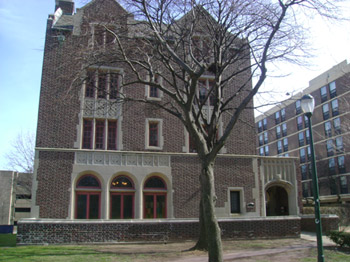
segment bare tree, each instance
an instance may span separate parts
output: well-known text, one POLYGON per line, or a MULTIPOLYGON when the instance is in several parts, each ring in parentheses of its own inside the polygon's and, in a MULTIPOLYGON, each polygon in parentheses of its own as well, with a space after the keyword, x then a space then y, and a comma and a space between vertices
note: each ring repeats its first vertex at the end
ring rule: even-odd
POLYGON ((262 85, 267 76, 267 64, 277 61, 295 62, 303 53, 304 40, 302 27, 297 16, 298 12, 316 13, 329 17, 333 17, 335 10, 334 1, 310 0, 220 0, 170 0, 166 1, 124 0, 123 3, 134 17, 126 17, 127 29, 121 27, 116 30, 106 24, 102 25, 106 31, 114 36, 114 47, 101 53, 86 52, 84 64, 88 67, 92 65, 102 65, 107 57, 109 61, 125 64, 134 75, 123 79, 123 102, 134 102, 147 103, 165 111, 179 119, 186 128, 190 136, 194 141, 201 163, 200 183, 201 187, 200 216, 200 236, 195 248, 209 250, 209 261, 223 261, 220 229, 214 211, 216 199, 214 183, 214 167, 216 158, 245 109, 253 109, 252 99, 262 85), (134 88, 135 84, 147 85, 164 93, 164 99, 157 101, 128 96, 129 91, 134 88), (203 84, 201 78, 209 75, 212 80, 210 84, 203 84), (222 135, 218 136, 220 122, 224 124, 222 135), (253 76, 257 80, 252 84, 253 76))
POLYGON ((7 160, 7 165, 9 169, 13 170, 18 172, 33 173, 34 161, 35 136, 35 132, 31 132, 20 132, 17 136, 12 142, 12 148, 9 152, 4 155, 7 160))

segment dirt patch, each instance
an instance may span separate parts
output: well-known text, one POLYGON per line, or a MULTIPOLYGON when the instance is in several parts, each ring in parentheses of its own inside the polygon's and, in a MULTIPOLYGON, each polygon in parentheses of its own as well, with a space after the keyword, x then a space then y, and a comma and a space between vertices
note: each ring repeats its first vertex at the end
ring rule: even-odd
MULTIPOLYGON (((311 251, 316 248, 316 242, 312 242, 297 238, 299 239, 285 239, 263 240, 257 240, 223 241, 224 253, 225 261, 241 261, 245 262, 268 261, 281 261, 285 262, 296 261, 301 261, 302 258, 310 257, 311 251)), ((100 252, 112 253, 118 255, 127 255, 132 256, 132 262, 158 262, 162 261, 177 262, 201 262, 207 261, 207 253, 199 251, 186 251, 196 243, 188 240, 180 243, 169 243, 165 244, 161 243, 147 244, 122 244, 95 246, 94 249, 100 252)))

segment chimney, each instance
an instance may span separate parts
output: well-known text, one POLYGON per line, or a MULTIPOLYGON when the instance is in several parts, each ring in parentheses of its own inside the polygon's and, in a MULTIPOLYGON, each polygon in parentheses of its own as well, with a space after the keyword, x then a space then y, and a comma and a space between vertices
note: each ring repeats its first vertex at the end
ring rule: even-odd
POLYGON ((55 0, 55 11, 59 8, 61 8, 63 12, 64 15, 72 15, 74 12, 74 0, 55 0))

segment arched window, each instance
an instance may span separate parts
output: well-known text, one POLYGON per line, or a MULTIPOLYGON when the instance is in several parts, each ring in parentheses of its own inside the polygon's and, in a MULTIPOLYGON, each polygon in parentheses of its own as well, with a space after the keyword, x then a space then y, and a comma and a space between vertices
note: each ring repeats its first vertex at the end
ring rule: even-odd
POLYGON ((75 217, 78 219, 100 219, 101 202, 101 185, 99 180, 95 176, 91 175, 84 175, 77 181, 76 188, 76 208, 75 217))
POLYGON ((166 198, 167 190, 166 183, 160 178, 155 176, 149 178, 144 185, 144 218, 166 218, 166 198))
POLYGON ((134 218, 134 196, 135 192, 133 182, 128 177, 121 175, 123 176, 118 176, 112 180, 110 187, 110 197, 111 201, 110 212, 110 219, 130 219, 134 218))

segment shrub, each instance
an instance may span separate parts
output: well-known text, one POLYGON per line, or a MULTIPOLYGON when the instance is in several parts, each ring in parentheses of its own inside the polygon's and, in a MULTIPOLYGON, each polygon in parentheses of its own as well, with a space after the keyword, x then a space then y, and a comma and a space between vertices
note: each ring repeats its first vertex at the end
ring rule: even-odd
POLYGON ((346 246, 350 247, 350 233, 346 232, 338 231, 332 231, 329 233, 329 237, 333 242, 342 247, 345 246, 346 246))

